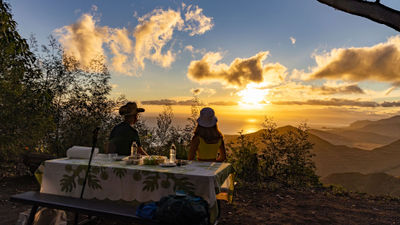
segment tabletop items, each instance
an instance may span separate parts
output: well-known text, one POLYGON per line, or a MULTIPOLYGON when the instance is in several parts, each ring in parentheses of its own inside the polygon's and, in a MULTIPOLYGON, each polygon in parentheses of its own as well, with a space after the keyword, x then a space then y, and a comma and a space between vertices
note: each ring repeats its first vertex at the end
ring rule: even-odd
MULTIPOLYGON (((89 159, 91 152, 91 147, 79 146, 72 146, 72 147, 68 149, 66 153, 67 157, 73 159, 73 158, 78 159, 89 159)), ((96 148, 94 150, 94 156, 98 154, 100 149, 96 148)))

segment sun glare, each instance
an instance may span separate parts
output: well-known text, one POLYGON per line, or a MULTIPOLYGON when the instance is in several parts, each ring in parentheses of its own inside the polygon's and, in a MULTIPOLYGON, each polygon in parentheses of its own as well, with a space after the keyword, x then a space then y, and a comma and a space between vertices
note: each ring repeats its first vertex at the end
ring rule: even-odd
POLYGON ((241 97, 241 100, 237 103, 241 106, 245 108, 260 108, 264 105, 269 104, 269 101, 266 100, 266 96, 269 92, 269 89, 264 89, 256 86, 258 86, 259 85, 250 84, 246 86, 246 88, 238 92, 237 95, 241 97))

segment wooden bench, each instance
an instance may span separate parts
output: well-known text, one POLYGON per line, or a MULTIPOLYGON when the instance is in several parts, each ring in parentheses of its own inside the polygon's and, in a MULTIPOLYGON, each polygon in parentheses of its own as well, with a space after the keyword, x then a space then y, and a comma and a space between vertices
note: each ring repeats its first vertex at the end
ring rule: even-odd
POLYGON ((128 204, 117 203, 94 200, 81 199, 69 197, 47 194, 32 191, 14 195, 10 197, 10 201, 33 205, 28 221, 27 225, 31 225, 33 223, 35 215, 39 206, 69 211, 77 213, 91 216, 108 217, 114 217, 120 220, 124 220, 128 221, 137 222, 141 224, 152 225, 159 224, 158 221, 141 218, 135 215, 137 206, 133 206, 128 204))

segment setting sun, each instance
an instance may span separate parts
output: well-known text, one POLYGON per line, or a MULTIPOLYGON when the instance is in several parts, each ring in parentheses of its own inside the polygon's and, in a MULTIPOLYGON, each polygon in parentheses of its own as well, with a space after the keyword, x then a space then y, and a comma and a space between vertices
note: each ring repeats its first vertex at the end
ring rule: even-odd
POLYGON ((241 100, 238 102, 240 106, 242 106, 246 108, 249 108, 260 107, 269 103, 270 102, 266 100, 266 96, 269 92, 269 89, 264 89, 260 88, 256 85, 249 84, 246 88, 238 92, 237 95, 241 97, 241 100))

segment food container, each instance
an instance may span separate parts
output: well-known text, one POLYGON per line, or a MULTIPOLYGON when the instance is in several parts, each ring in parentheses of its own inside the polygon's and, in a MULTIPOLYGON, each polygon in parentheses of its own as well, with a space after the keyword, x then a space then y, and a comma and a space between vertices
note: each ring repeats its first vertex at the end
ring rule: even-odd
POLYGON ((164 156, 152 155, 150 156, 144 156, 142 159, 144 165, 158 165, 164 163, 167 159, 168 158, 164 156))
POLYGON ((125 160, 126 165, 139 165, 141 161, 141 156, 139 155, 135 155, 131 156, 128 156, 122 159, 124 162, 125 160))
POLYGON ((129 160, 125 160, 127 166, 128 165, 139 165, 141 160, 139 159, 127 159, 129 160))

